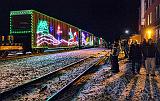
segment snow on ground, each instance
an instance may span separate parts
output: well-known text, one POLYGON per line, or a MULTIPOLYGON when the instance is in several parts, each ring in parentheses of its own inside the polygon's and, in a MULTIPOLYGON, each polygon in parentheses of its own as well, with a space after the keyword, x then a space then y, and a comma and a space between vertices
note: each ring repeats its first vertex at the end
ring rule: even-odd
POLYGON ((22 84, 36 78, 46 74, 60 68, 70 64, 79 60, 98 53, 103 51, 105 49, 103 48, 93 48, 91 49, 78 50, 74 51, 61 53, 44 55, 40 56, 37 56, 20 59, 2 61, 0 61, 0 92, 10 89, 14 87, 22 84))
POLYGON ((141 70, 140 74, 134 75, 131 72, 131 63, 125 63, 125 61, 121 61, 120 64, 120 72, 116 74, 114 74, 109 71, 110 67, 111 66, 105 65, 97 72, 92 75, 92 79, 85 84, 85 85, 78 95, 74 98, 74 101, 160 101, 160 77, 159 72, 160 74, 160 69, 157 69, 156 72, 156 77, 148 76, 146 76, 146 72, 145 68, 141 68, 141 70))

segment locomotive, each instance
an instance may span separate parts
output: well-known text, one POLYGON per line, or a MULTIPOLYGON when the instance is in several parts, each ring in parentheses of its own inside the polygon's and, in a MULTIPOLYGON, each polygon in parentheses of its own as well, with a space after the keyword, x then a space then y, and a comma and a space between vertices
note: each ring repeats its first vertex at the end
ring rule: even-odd
POLYGON ((74 49, 79 48, 79 49, 83 48, 96 47, 104 47, 106 43, 104 39, 97 37, 93 34, 89 32, 83 30, 72 25, 52 17, 46 15, 34 10, 21 10, 19 11, 11 11, 10 14, 10 34, 7 36, 0 36, 0 56, 5 57, 7 56, 9 52, 14 51, 23 51, 24 54, 29 51, 33 53, 37 53, 42 52, 47 49, 62 49, 60 48, 67 49, 74 49))

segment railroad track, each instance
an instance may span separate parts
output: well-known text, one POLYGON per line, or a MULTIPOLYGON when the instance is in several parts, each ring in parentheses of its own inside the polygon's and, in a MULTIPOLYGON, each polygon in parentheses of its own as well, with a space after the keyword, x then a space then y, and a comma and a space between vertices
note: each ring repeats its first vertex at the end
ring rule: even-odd
MULTIPOLYGON (((2 101, 5 101, 7 99, 12 100, 10 99, 15 99, 19 98, 18 99, 23 97, 24 94, 25 96, 27 92, 28 96, 30 94, 32 95, 31 91, 32 92, 34 92, 34 90, 39 89, 41 89, 37 92, 39 93, 45 91, 47 88, 48 90, 48 85, 52 85, 51 84, 47 84, 48 81, 52 81, 55 78, 59 78, 59 76, 61 76, 64 72, 70 70, 68 71, 72 71, 72 69, 77 67, 86 62, 87 61, 91 61, 94 57, 95 59, 98 57, 91 56, 84 59, 81 59, 81 60, 71 64, 59 69, 54 71, 50 73, 33 80, 29 82, 22 85, 16 87, 7 91, 0 93, 0 99, 2 99, 2 101)), ((88 68, 83 72, 74 79, 69 83, 62 88, 63 89, 69 85, 69 84, 73 82, 81 76, 92 67, 97 64, 99 63, 97 62, 95 63, 88 68)), ((53 94, 49 94, 49 95, 54 95, 61 91, 61 89, 57 91, 55 91, 57 92, 53 94)), ((51 99, 52 99, 52 97, 52 96, 48 98, 51 99)), ((45 99, 47 99, 46 97, 45 99)))
MULTIPOLYGON (((105 60, 109 58, 106 56, 102 58, 97 62, 93 64, 86 70, 73 80, 67 85, 60 90, 56 93, 52 95, 52 96, 47 99, 47 101, 71 101, 71 100, 76 93, 78 93, 77 91, 80 89, 83 84, 77 84, 76 85, 75 87, 75 83, 77 83, 77 81, 81 79, 85 79, 82 77, 84 76, 88 77, 86 78, 89 79, 88 74, 89 73, 90 75, 91 71, 93 73, 99 69, 100 68, 95 67, 98 65, 102 62, 107 61, 105 60)), ((81 80, 86 83, 87 80, 81 80)))
MULTIPOLYGON (((100 71, 98 70, 102 67, 94 68, 91 67, 88 71, 85 71, 87 72, 83 74, 78 78, 76 79, 71 83, 67 85, 60 91, 50 97, 47 101, 78 101, 76 100, 80 101, 83 99, 77 99, 77 95, 79 95, 79 94, 86 85, 88 81, 93 80, 93 76, 95 72, 100 71)), ((110 68, 108 68, 108 71, 106 73, 106 79, 111 77, 112 75, 111 70, 110 72, 110 68)), ((106 58, 102 59, 101 61, 105 60, 104 64, 106 65, 104 66, 108 66, 109 64, 109 58, 104 59, 106 58)), ((119 65, 121 66, 125 63, 124 60, 121 60, 119 61, 123 63, 121 64, 119 65)), ((103 66, 103 61, 102 64, 103 66)), ((89 100, 91 100, 90 98, 89 100)), ((94 100, 93 98, 92 100, 94 100)))
POLYGON ((68 65, 78 61, 86 57, 77 56, 77 58, 64 57, 54 58, 53 56, 53 59, 44 58, 43 61, 39 59, 38 58, 35 62, 36 57, 35 59, 31 59, 31 62, 28 58, 29 61, 24 60, 20 61, 11 62, 11 64, 9 63, 5 63, 1 65, 0 66, 1 69, 0 74, 1 74, 0 77, 1 80, 0 85, 0 93, 1 93, 10 89, 14 88, 16 86, 21 85, 25 83, 31 81, 29 80, 35 79, 41 76, 49 73, 56 70, 64 67, 68 65))

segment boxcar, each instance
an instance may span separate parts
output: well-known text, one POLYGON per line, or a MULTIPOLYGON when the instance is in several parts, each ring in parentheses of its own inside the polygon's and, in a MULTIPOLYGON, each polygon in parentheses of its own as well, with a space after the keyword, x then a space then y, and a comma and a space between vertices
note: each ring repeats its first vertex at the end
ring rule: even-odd
POLYGON ((94 35, 86 31, 82 30, 80 30, 80 46, 83 48, 93 47, 94 45, 94 35))
POLYGON ((22 43, 25 51, 31 51, 35 52, 38 51, 42 52, 45 50, 43 49, 58 48, 68 48, 79 47, 79 30, 78 28, 54 18, 48 16, 39 12, 32 10, 22 10, 20 11, 11 11, 10 16, 10 34, 15 36, 15 42, 22 43))
POLYGON ((16 43, 12 42, 14 41, 14 36, 10 35, 5 36, 7 35, 0 35, 0 57, 6 57, 12 50, 12 52, 15 51, 22 51, 23 49, 22 44, 20 43, 16 43))
POLYGON ((99 38, 95 36, 94 37, 94 47, 98 47, 99 45, 99 38))
POLYGON ((63 49, 74 48, 81 48, 98 47, 103 44, 103 39, 101 38, 96 37, 92 34, 86 31, 80 29, 76 27, 64 22, 36 11, 34 10, 22 10, 18 11, 11 11, 10 14, 10 35, 14 36, 14 43, 22 43, 23 47, 23 52, 26 53, 27 51, 36 52, 42 52, 46 49, 65 48, 63 49))

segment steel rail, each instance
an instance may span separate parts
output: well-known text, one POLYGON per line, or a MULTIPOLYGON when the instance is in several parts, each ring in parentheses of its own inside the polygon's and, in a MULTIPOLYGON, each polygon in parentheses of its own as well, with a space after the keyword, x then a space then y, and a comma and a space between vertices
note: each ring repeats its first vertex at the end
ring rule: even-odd
POLYGON ((102 61, 106 59, 107 56, 108 58, 107 54, 100 59, 99 60, 99 61, 93 64, 87 69, 84 71, 78 76, 74 79, 68 84, 61 89, 56 93, 52 95, 52 96, 47 99, 47 101, 55 101, 55 99, 56 99, 62 94, 64 93, 62 92, 66 92, 64 91, 68 89, 66 88, 68 88, 76 81, 80 78, 88 72, 86 71, 88 71, 95 66, 96 66, 102 62, 102 61))
POLYGON ((60 71, 68 68, 81 62, 86 60, 90 58, 92 56, 88 56, 90 57, 87 57, 78 61, 65 66, 56 70, 45 75, 41 76, 26 83, 15 87, 6 91, 0 93, 0 99, 3 99, 10 96, 16 92, 20 91, 25 88, 35 86, 32 84, 35 84, 47 79, 48 77, 49 79, 49 77, 54 75, 60 71))

